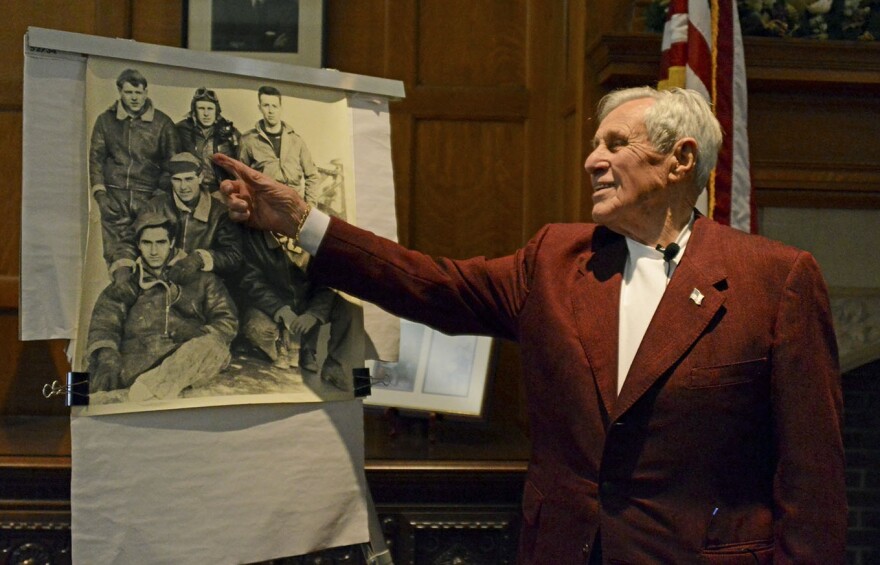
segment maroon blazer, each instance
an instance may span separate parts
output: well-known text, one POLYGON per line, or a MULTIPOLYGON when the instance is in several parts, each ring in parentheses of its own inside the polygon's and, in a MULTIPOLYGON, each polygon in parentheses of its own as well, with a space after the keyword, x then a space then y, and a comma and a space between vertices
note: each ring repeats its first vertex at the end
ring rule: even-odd
POLYGON ((428 257, 333 219, 311 267, 317 283, 335 287, 377 304, 398 315, 453 333, 488 334, 520 343, 533 447, 525 488, 519 558, 522 563, 585 563, 600 530, 604 563, 800 563, 843 564, 847 518, 841 426, 842 401, 836 348, 827 293, 818 265, 810 254, 698 217, 686 249, 653 318, 618 397, 616 393, 619 297, 627 249, 622 236, 588 223, 547 225, 524 247, 511 256, 488 260, 483 257, 460 261, 428 257))

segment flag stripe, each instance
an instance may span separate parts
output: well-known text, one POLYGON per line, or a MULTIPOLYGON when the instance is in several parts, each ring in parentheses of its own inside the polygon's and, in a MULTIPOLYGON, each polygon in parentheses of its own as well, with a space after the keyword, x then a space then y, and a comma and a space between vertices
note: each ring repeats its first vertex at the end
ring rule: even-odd
POLYGON ((739 19, 735 2, 727 0, 731 5, 727 16, 732 20, 733 68, 732 93, 734 100, 734 138, 732 171, 733 175, 732 182, 731 225, 743 231, 757 233, 757 213, 751 174, 748 137, 748 113, 747 106, 748 92, 744 50, 739 19))
POLYGON ((709 199, 708 212, 711 217, 744 231, 756 231, 756 217, 754 200, 752 194, 747 132, 747 90, 743 49, 736 4, 733 0, 670 0, 663 41, 659 88, 685 87, 698 91, 713 103, 713 109, 721 125, 724 135, 718 161, 707 188, 709 199))

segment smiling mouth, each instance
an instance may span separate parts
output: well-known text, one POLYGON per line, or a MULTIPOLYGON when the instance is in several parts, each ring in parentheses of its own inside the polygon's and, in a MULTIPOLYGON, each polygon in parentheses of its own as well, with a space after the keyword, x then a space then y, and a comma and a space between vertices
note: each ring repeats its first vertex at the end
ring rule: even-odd
POLYGON ((593 192, 595 193, 599 192, 603 190, 610 189, 615 187, 615 183, 599 183, 593 185, 593 192))

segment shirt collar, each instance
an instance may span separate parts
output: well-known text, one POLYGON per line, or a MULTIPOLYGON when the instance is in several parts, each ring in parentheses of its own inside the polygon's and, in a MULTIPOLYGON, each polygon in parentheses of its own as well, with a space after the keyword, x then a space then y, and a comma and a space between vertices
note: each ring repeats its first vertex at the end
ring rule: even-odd
POLYGON ((198 203, 196 205, 195 209, 193 209, 188 206, 172 191, 174 202, 178 210, 185 213, 191 213, 193 218, 206 223, 208 221, 211 205, 211 196, 205 189, 200 189, 200 194, 198 203))
MULTIPOLYGON (((638 259, 643 258, 658 260, 663 260, 663 252, 655 247, 647 246, 628 237, 625 237, 628 253, 628 261, 635 263, 638 259)), ((677 266, 683 256, 690 237, 695 219, 695 214, 692 212, 689 220, 677 237, 674 243, 679 246, 679 251, 670 262, 677 266)))
POLYGON ((117 100, 116 105, 116 118, 119 120, 124 120, 128 118, 135 119, 139 119, 146 122, 150 122, 153 121, 155 114, 155 109, 152 104, 150 99, 146 99, 143 110, 140 113, 133 116, 128 113, 121 101, 117 100))

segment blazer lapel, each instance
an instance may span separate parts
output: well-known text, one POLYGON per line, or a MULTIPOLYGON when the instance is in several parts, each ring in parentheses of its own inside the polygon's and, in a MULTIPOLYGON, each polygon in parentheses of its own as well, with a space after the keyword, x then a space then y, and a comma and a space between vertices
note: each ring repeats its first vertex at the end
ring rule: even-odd
POLYGON ((695 226, 684 255, 671 280, 661 300, 637 352, 615 405, 614 418, 618 417, 629 408, 669 369, 684 355, 708 326, 726 300, 722 283, 726 278, 726 274, 716 261, 712 261, 711 243, 704 240, 699 220, 695 226))
POLYGON ((578 260, 579 277, 571 297, 580 340, 590 364, 595 384, 607 415, 612 414, 617 396, 617 384, 619 313, 619 304, 622 275, 627 255, 624 237, 609 232, 601 233, 598 229, 593 238, 593 254, 583 254, 578 260))

